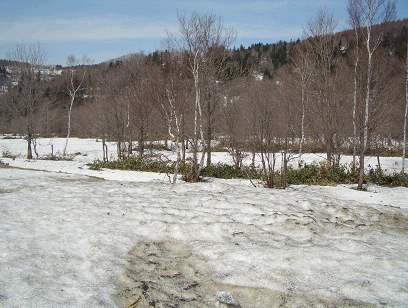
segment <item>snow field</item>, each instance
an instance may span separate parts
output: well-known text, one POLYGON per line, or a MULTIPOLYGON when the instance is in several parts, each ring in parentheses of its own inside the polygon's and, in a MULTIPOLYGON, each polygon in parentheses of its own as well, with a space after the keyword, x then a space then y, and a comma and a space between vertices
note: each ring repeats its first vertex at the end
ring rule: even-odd
MULTIPOLYGON (((152 281, 159 281, 156 292, 162 292, 175 281, 154 276, 156 268, 152 269, 150 252, 158 251, 155 261, 181 271, 183 279, 199 279, 197 288, 183 294, 198 297, 200 290, 214 299, 216 292, 229 291, 245 307, 267 307, 284 303, 289 306, 362 305, 404 306, 408 301, 408 189, 369 186, 369 192, 360 192, 347 185, 333 187, 307 186, 293 186, 286 190, 276 190, 252 187, 248 181, 210 179, 203 183, 191 184, 181 182, 175 185, 168 184, 166 174, 112 170, 92 171, 85 164, 101 156, 101 144, 95 140, 71 139, 69 153, 82 152, 72 161, 50 161, 1 158, 15 168, 0 168, 0 307, 117 307, 124 303, 123 293, 133 284, 135 295, 141 287, 134 279, 142 274, 152 281), (200 275, 190 277, 186 268, 195 268, 200 275), (176 256, 179 263, 174 264, 171 256, 176 256)), ((25 153, 25 140, 0 139, 0 150, 6 148, 14 154, 25 153)), ((40 155, 50 154, 49 140, 39 139, 40 155)), ((226 153, 215 153, 214 159, 225 162, 229 159, 226 153)), ((64 139, 55 139, 55 153, 63 148, 64 139)), ((397 158, 383 158, 383 163, 392 166, 397 163, 397 158)), ((115 150, 115 143, 108 145, 112 154, 115 150)), ((308 160, 316 157, 307 153, 308 160)))

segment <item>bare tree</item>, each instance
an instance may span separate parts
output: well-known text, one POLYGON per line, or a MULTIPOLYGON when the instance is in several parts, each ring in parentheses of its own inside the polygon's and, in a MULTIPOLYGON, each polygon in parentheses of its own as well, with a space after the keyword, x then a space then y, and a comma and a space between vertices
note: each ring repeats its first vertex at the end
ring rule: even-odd
POLYGON ((128 144, 129 154, 131 154, 132 144, 132 138, 133 132, 137 135, 139 156, 143 158, 145 147, 145 142, 148 134, 149 120, 150 120, 153 108, 153 98, 155 93, 154 84, 154 79, 159 78, 155 67, 147 65, 142 58, 136 57, 136 58, 129 60, 127 64, 128 68, 128 79, 126 82, 126 98, 127 102, 126 111, 127 116, 126 123, 126 127, 129 145, 128 144))
MULTIPOLYGON (((206 62, 204 73, 202 74, 203 78, 202 86, 203 102, 205 106, 204 110, 205 128, 207 165, 211 165, 211 157, 212 153, 211 142, 215 134, 214 131, 215 130, 216 118, 218 114, 222 100, 222 92, 225 81, 225 76, 226 60, 229 53, 229 46, 222 45, 224 46, 214 46, 209 50, 206 62)), ((231 36, 226 39, 226 43, 231 44, 234 33, 231 31, 226 35, 231 36)))
POLYGON ((312 69, 311 56, 308 49, 303 45, 299 45, 295 50, 292 62, 293 70, 297 76, 300 85, 301 91, 301 95, 300 99, 301 105, 301 136, 299 146, 299 161, 302 161, 303 146, 305 139, 305 114, 306 110, 307 90, 310 80, 312 76, 312 69))
POLYGON ((194 81, 194 112, 192 145, 193 155, 193 164, 190 177, 190 181, 198 181, 204 162, 205 151, 206 147, 203 126, 203 112, 202 99, 203 81, 205 77, 205 72, 208 68, 211 58, 212 51, 229 47, 233 36, 232 30, 225 28, 220 18, 213 15, 200 15, 194 13, 188 17, 181 15, 178 18, 180 29, 181 38, 176 44, 181 52, 187 56, 188 68, 194 81), (201 147, 202 153, 200 160, 198 158, 198 152, 201 147))
POLYGON ((335 91, 337 83, 337 74, 336 65, 338 61, 336 55, 338 48, 338 42, 334 32, 336 24, 332 15, 322 9, 313 20, 309 23, 306 31, 309 37, 305 42, 310 54, 312 55, 312 61, 313 73, 311 77, 311 93, 313 104, 310 105, 311 109, 315 114, 315 125, 319 131, 319 135, 323 137, 326 149, 327 160, 330 165, 334 162, 334 153, 336 150, 336 139, 339 128, 337 115, 340 108, 339 104, 340 100, 335 91))
POLYGON ((68 116, 67 129, 67 134, 65 143, 63 151, 63 156, 66 156, 67 147, 71 132, 71 120, 72 110, 74 103, 77 98, 79 93, 85 89, 83 86, 85 78, 86 70, 83 69, 82 72, 79 72, 79 68, 75 68, 79 63, 79 62, 74 55, 70 55, 67 60, 67 64, 69 71, 67 75, 67 92, 69 96, 68 116))
POLYGON ((40 102, 41 93, 40 88, 41 77, 40 68, 44 63, 45 55, 39 43, 30 45, 18 44, 10 53, 10 59, 16 61, 16 67, 18 78, 17 94, 13 101, 12 108, 15 113, 25 119, 25 131, 27 143, 27 159, 33 159, 32 151, 33 140, 36 138, 35 133, 35 127, 36 125, 34 116, 37 108, 40 102))
POLYGON ((381 23, 387 22, 395 18, 396 13, 395 8, 395 2, 391 0, 356 0, 352 8, 352 18, 360 21, 359 23, 363 30, 362 33, 366 47, 367 59, 366 82, 366 92, 363 113, 363 117, 362 134, 360 142, 359 172, 358 185, 358 189, 362 190, 364 179, 364 165, 365 155, 367 148, 368 140, 369 118, 371 99, 373 64, 373 57, 382 42, 383 36, 382 30, 377 28, 374 32, 374 26, 381 23))
POLYGON ((126 141, 125 134, 128 115, 128 100, 127 102, 125 88, 128 82, 127 76, 120 67, 109 67, 102 70, 98 79, 96 95, 95 102, 96 100, 97 124, 98 131, 102 136, 102 148, 104 152, 105 159, 107 159, 105 142, 108 138, 116 141, 117 158, 120 159, 124 158, 126 149, 125 143, 126 141))
POLYGON ((357 145, 357 97, 358 93, 359 81, 358 74, 359 76, 360 52, 360 44, 361 34, 360 36, 361 26, 360 17, 358 13, 358 0, 349 0, 348 3, 347 9, 349 17, 349 23, 352 27, 354 32, 355 41, 354 52, 354 71, 353 80, 354 78, 353 87, 354 85, 353 94, 353 109, 352 113, 353 129, 353 137, 352 141, 353 149, 353 159, 352 166, 354 171, 356 165, 357 145))
POLYGON ((248 119, 245 115, 245 111, 249 108, 244 104, 249 105, 247 101, 240 95, 240 88, 247 85, 243 81, 239 80, 236 82, 231 82, 225 94, 222 106, 226 138, 226 145, 236 168, 241 168, 245 157, 245 147, 248 137, 248 119))
POLYGON ((95 117, 93 128, 98 136, 100 136, 102 141, 102 145, 103 161, 106 162, 109 160, 108 147, 106 143, 109 137, 112 137, 112 133, 113 129, 110 104, 110 94, 108 90, 113 78, 112 77, 112 73, 109 69, 104 69, 99 71, 93 71, 94 77, 96 80, 96 84, 94 90, 94 105, 92 106, 92 110, 95 117))
POLYGON ((403 134, 403 140, 402 161, 402 166, 401 173, 404 174, 405 172, 405 161, 406 153, 407 135, 408 105, 408 42, 407 40, 406 60, 406 66, 405 87, 405 111, 404 115, 403 134))
POLYGON ((278 97, 274 93, 275 90, 270 81, 256 81, 251 84, 247 88, 249 99, 251 112, 247 112, 246 116, 247 116, 250 129, 250 133, 253 137, 251 138, 257 153, 258 153, 261 163, 260 170, 265 187, 272 188, 276 186, 276 163, 278 147, 276 141, 278 136, 277 131, 277 120, 280 116, 279 111, 276 110, 277 105, 274 99, 278 97))
POLYGON ((164 77, 163 84, 163 97, 158 97, 159 108, 167 126, 168 134, 175 147, 176 157, 176 161, 174 165, 174 172, 170 181, 173 185, 177 182, 177 178, 182 160, 184 141, 184 131, 183 129, 186 106, 190 98, 189 83, 184 77, 182 71, 182 67, 180 63, 183 59, 176 53, 169 56, 167 60, 167 71, 164 77))

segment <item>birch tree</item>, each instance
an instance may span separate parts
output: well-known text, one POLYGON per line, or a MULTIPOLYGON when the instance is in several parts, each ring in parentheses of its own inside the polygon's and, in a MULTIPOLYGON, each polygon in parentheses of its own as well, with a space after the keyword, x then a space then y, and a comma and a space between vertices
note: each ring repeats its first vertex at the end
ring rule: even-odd
POLYGON ((167 125, 168 133, 175 147, 176 157, 176 161, 174 165, 174 172, 171 181, 172 184, 176 183, 182 159, 183 135, 184 107, 188 97, 185 95, 188 93, 185 88, 185 83, 181 80, 177 79, 177 74, 170 72, 165 81, 164 98, 161 102, 160 105, 162 113, 167 125))
POLYGON ((193 153, 192 162, 192 168, 189 180, 195 182, 199 180, 199 177, 204 164, 205 150, 205 139, 203 127, 203 116, 202 93, 204 74, 210 63, 211 51, 229 47, 233 37, 232 30, 225 28, 220 18, 213 15, 200 15, 194 13, 188 17, 181 15, 178 18, 180 29, 180 39, 176 43, 179 49, 187 58, 188 67, 194 82, 193 90, 194 92, 194 113, 193 128, 192 149, 193 153), (200 149, 202 150, 201 158, 198 157, 200 149))
POLYGON ((383 33, 381 29, 374 29, 375 25, 389 21, 395 18, 395 2, 391 0, 355 0, 353 11, 354 19, 359 20, 361 28, 367 56, 367 62, 365 88, 365 98, 363 112, 362 134, 360 140, 359 174, 358 181, 358 189, 362 190, 364 179, 364 166, 365 154, 367 149, 369 128, 370 110, 372 82, 373 76, 372 76, 374 61, 373 57, 377 50, 379 48, 383 38, 383 33))
POLYGON ((312 66, 311 61, 310 54, 308 50, 305 46, 300 45, 296 48, 292 63, 293 63, 293 70, 297 76, 297 77, 301 91, 300 99, 301 105, 301 136, 299 146, 299 161, 302 162, 303 146, 305 139, 305 118, 307 94, 307 88, 310 82, 312 75, 312 66))
POLYGON ((403 134, 403 140, 402 159, 402 166, 401 173, 404 174, 405 172, 405 162, 406 152, 407 136, 408 106, 408 42, 407 40, 406 60, 406 70, 405 75, 406 73, 405 80, 405 111, 404 115, 403 134))
POLYGON ((74 55, 69 55, 67 62, 67 66, 69 67, 69 71, 67 74, 67 82, 66 89, 69 96, 68 114, 67 125, 67 134, 65 143, 63 151, 64 158, 66 155, 68 144, 70 138, 71 130, 71 120, 72 110, 74 103, 78 96, 80 92, 84 90, 84 86, 83 88, 86 71, 78 72, 79 68, 74 67, 79 64, 74 55))
POLYGON ((354 61, 353 90, 353 108, 352 112, 353 132, 352 144, 353 146, 353 156, 352 167, 354 171, 356 166, 357 144, 357 96, 359 84, 358 81, 360 58, 360 41, 361 37, 360 33, 361 29, 360 15, 358 13, 358 0, 349 0, 348 3, 347 9, 349 17, 349 22, 354 32, 355 45, 354 48, 354 61))

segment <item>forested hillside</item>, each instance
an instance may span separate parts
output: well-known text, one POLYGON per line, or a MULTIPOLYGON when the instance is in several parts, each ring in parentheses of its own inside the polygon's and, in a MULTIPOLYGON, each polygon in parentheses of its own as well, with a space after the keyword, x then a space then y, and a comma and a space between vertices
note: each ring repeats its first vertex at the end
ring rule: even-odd
MULTIPOLYGON (((88 65, 71 56, 69 66, 63 68, 62 73, 43 78, 42 63, 30 62, 30 57, 0 62, 0 77, 3 83, 10 75, 7 70, 12 70, 18 82, 0 97, 1 129, 3 133, 21 133, 33 138, 37 136, 71 136, 94 137, 117 141, 119 157, 132 153, 132 141, 138 141, 138 151, 143 154, 145 142, 154 139, 175 139, 182 143, 182 150, 189 146, 206 148, 208 162, 211 161, 211 140, 218 139, 222 146, 230 151, 239 166, 242 152, 266 150, 295 152, 310 151, 325 151, 329 161, 336 161, 336 155, 343 153, 357 154, 365 142, 367 153, 381 153, 388 150, 399 151, 403 135, 406 48, 408 37, 408 20, 388 21, 373 26, 371 35, 378 43, 370 58, 364 44, 368 28, 363 26, 341 32, 335 32, 335 23, 330 15, 322 12, 307 27, 305 39, 271 44, 256 43, 248 47, 233 47, 233 34, 218 28, 217 36, 202 46, 184 33, 180 33, 185 45, 176 44, 163 51, 157 51, 147 55, 134 54, 100 64, 88 65), (194 56, 192 49, 199 48, 194 56), (370 76, 366 75, 369 66, 370 76)), ((186 29, 202 22, 205 17, 194 16, 179 21, 186 29)), ((216 26, 216 19, 209 15, 207 22, 216 26)), ((28 54, 33 59, 39 59, 38 55, 28 54)))

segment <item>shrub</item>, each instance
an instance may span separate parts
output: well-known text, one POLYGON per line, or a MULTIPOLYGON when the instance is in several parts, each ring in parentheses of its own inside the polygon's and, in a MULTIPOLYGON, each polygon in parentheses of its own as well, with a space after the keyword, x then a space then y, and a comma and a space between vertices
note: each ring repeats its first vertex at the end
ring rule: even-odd
MULTIPOLYGON (((253 170, 247 167, 238 168, 238 167, 226 164, 218 163, 220 164, 210 165, 203 168, 201 175, 203 176, 227 179, 238 178, 242 179, 253 178, 254 174, 253 170)), ((258 175, 255 176, 258 177, 258 175)))
POLYGON ((289 168, 287 173, 288 179, 288 183, 291 184, 322 185, 347 184, 353 183, 356 181, 357 175, 350 170, 347 165, 331 166, 326 163, 322 163, 318 164, 314 163, 312 164, 307 164, 303 165, 296 169, 292 168, 289 168))
MULTIPOLYGON (((350 165, 331 166, 326 163, 303 164, 298 168, 289 167, 287 171, 287 183, 290 185, 321 185, 352 184, 357 183, 358 174, 357 173, 358 167, 354 172, 350 165)), ((164 173, 174 173, 175 162, 165 162, 153 157, 147 157, 143 158, 137 157, 131 157, 127 159, 107 162, 97 161, 88 165, 92 170, 98 170, 103 168, 112 169, 142 171, 164 173)), ((219 163, 220 164, 210 165, 202 169, 201 176, 228 179, 254 179, 265 180, 260 171, 249 167, 245 167, 239 168, 231 165, 219 163)), ((395 174, 391 175, 387 175, 380 169, 371 169, 365 177, 365 182, 386 186, 401 186, 408 187, 408 175, 395 174)), ((187 162, 179 165, 179 173, 187 182, 191 169, 191 162, 187 162)), ((278 186, 281 175, 280 172, 276 171, 274 175, 278 186)))
POLYGON ((23 139, 24 138, 20 136, 6 135, 2 137, 2 139, 7 140, 23 139))
POLYGON ((48 154, 44 156, 39 157, 38 159, 41 160, 45 160, 62 161, 72 161, 74 159, 75 155, 67 155, 63 156, 63 155, 58 153, 58 154, 51 155, 53 154, 48 154))
POLYGON ((371 169, 366 176, 367 182, 373 183, 382 186, 399 186, 408 187, 408 174, 395 173, 391 175, 388 175, 384 173, 382 169, 376 168, 378 169, 371 169))
POLYGON ((2 153, 2 157, 5 158, 9 158, 13 159, 17 158, 17 155, 13 155, 10 150, 6 149, 8 148, 3 148, 2 153))
MULTIPOLYGON (((146 142, 144 145, 144 149, 147 150, 165 151, 169 151, 171 150, 168 146, 167 148, 165 143, 150 142, 146 142)), ((139 150, 138 146, 137 146, 133 148, 133 151, 137 151, 139 150)), ((169 146, 171 147, 171 143, 169 140, 168 145, 169 146)))
MULTIPOLYGON (((168 163, 155 159, 151 158, 147 158, 135 157, 133 156, 126 159, 113 161, 105 162, 98 160, 88 165, 91 170, 99 170, 103 168, 112 169, 126 170, 139 171, 153 172, 164 173, 170 173, 174 172, 174 167, 175 163, 172 162, 168 163)), ((185 168, 185 166, 179 166, 180 174, 185 168)))

